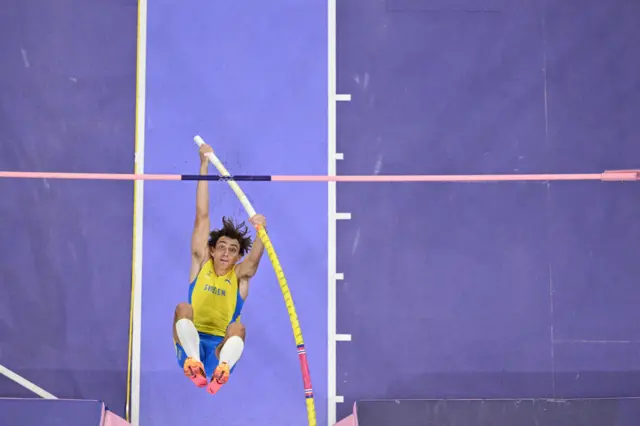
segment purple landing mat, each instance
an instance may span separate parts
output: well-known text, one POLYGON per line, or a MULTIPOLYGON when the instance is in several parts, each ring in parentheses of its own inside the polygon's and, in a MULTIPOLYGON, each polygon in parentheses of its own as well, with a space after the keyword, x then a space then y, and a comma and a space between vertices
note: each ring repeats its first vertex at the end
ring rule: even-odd
MULTIPOLYGON (((337 409, 344 418, 354 400, 368 398, 519 397, 617 397, 640 396, 640 292, 635 282, 640 270, 635 254, 640 248, 640 186, 575 182, 522 184, 338 184, 338 211, 352 213, 352 220, 338 222, 338 270, 346 276, 337 289, 337 333, 351 333, 353 341, 337 343, 338 393, 346 399, 337 409)), ((351 94, 351 102, 338 103, 338 151, 345 155, 338 163, 338 174, 586 172, 638 167, 639 121, 632 119, 640 113, 640 63, 634 49, 640 41, 640 4, 633 1, 500 2, 392 0, 385 2, 338 2, 338 92, 351 94)))
POLYGON ((337 75, 338 93, 351 94, 351 101, 338 103, 338 150, 350 164, 348 172, 356 174, 381 173, 377 164, 385 163, 384 173, 420 174, 523 173, 579 173, 638 167, 640 126, 640 63, 636 47, 640 42, 640 3, 634 0, 498 1, 356 0, 337 3, 337 75), (417 159, 406 165, 405 158, 417 159))
POLYGON ((338 270, 345 274, 337 290, 337 332, 352 334, 352 342, 338 342, 337 367, 338 394, 346 399, 337 409, 344 418, 352 401, 369 398, 623 397, 640 395, 639 289, 634 285, 640 266, 633 255, 640 250, 639 187, 634 185, 570 183, 549 185, 516 183, 512 184, 396 184, 374 185, 338 184, 338 210, 352 213, 352 220, 338 222, 338 270))
POLYGON ((337 332, 352 334, 352 342, 339 342, 337 352, 337 394, 345 396, 345 403, 338 406, 344 416, 350 401, 373 398, 541 397, 553 393, 552 354, 546 207, 547 185, 515 183, 511 184, 444 184, 440 185, 398 184, 371 185, 338 184, 338 211, 352 212, 352 220, 338 222, 338 270, 344 273, 344 279, 337 289, 337 332))
POLYGON ((101 426, 104 412, 104 405, 101 401, 79 400, 57 400, 0 398, 0 426, 101 426))
POLYGON ((356 404, 358 426, 526 426, 636 426, 640 417, 640 399, 630 398, 628 399, 585 399, 563 400, 529 399, 479 400, 395 400, 361 401, 356 404))
MULTIPOLYGON (((0 363, 60 398, 101 399, 122 417, 125 408, 130 300, 133 184, 129 182, 105 182, 1 179, 0 188, 0 363)), ((132 173, 133 169, 137 6, 135 1, 25 0, 4 0, 0 17, 0 170, 31 171, 132 173)), ((30 397, 34 395, 0 375, 0 396, 30 397)))

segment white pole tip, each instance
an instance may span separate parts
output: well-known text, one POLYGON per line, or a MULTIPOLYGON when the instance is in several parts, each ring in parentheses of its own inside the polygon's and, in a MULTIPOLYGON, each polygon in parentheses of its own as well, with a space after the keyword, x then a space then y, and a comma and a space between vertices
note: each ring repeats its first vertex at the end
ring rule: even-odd
POLYGON ((195 142, 198 146, 202 146, 205 143, 201 136, 197 135, 193 137, 195 142))

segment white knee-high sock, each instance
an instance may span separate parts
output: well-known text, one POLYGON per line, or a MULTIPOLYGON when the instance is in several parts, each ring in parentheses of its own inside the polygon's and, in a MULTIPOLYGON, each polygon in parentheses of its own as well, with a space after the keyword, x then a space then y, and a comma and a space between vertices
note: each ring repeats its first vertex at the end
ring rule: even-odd
POLYGON ((200 362, 200 353, 199 348, 200 346, 199 335, 192 321, 186 318, 182 318, 176 322, 176 329, 181 345, 184 349, 188 357, 190 357, 200 362))
POLYGON ((244 348, 244 341, 238 336, 231 336, 225 343, 222 348, 220 352, 220 363, 224 363, 226 362, 231 369, 235 365, 240 358, 244 348))

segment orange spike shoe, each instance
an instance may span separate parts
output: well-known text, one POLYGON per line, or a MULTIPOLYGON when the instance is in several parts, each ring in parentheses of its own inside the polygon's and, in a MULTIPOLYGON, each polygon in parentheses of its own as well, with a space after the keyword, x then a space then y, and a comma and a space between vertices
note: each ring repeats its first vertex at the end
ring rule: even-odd
POLYGON ((228 382, 230 371, 229 365, 225 361, 217 366, 213 374, 210 382, 207 388, 208 392, 213 395, 217 393, 222 386, 228 382))
POLYGON ((207 380, 202 362, 196 360, 192 358, 186 358, 184 365, 184 373, 197 387, 201 388, 207 386, 207 380))

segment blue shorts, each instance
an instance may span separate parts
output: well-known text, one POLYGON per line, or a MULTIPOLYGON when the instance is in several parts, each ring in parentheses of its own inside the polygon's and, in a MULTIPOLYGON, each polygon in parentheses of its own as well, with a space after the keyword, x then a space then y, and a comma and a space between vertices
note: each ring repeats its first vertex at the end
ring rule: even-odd
MULTIPOLYGON (((219 362, 219 361, 216 355, 216 348, 223 341, 224 337, 207 334, 199 332, 200 342, 200 359, 204 365, 206 377, 210 379, 219 362)), ((177 360, 180 367, 184 369, 184 364, 187 358, 186 353, 181 345, 175 342, 177 360)), ((231 373, 235 370, 236 364, 230 371, 231 373)))

